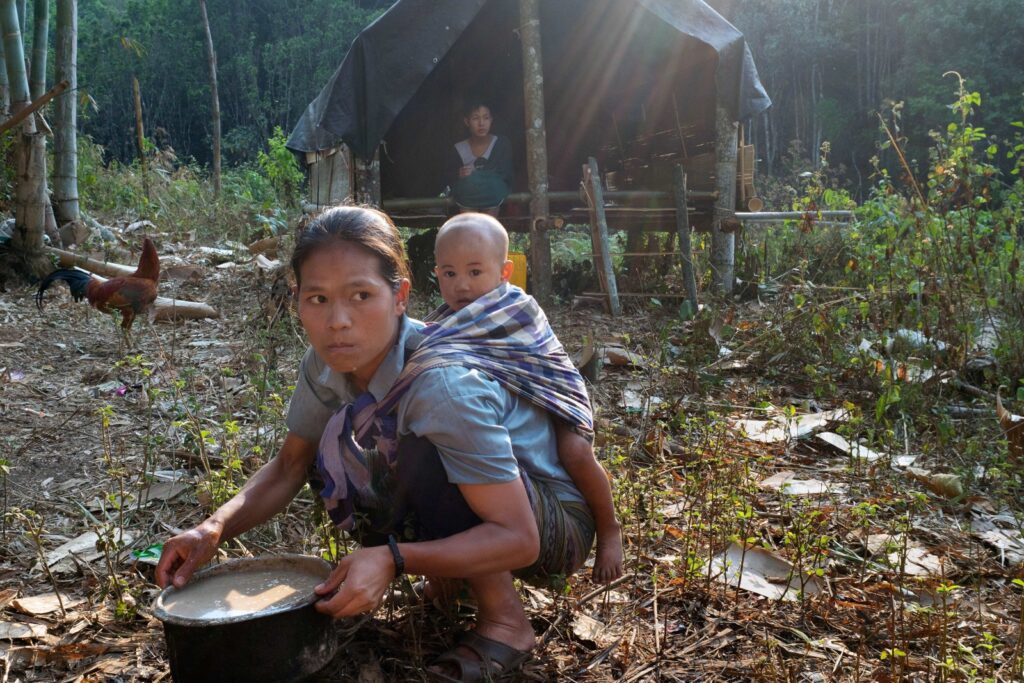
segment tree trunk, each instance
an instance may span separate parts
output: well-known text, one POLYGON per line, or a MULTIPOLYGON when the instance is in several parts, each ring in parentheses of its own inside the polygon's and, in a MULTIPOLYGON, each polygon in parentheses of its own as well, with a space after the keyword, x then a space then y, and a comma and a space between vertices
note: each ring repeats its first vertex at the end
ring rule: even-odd
POLYGON ((57 222, 60 226, 80 220, 77 170, 77 0, 57 0, 57 40, 55 62, 57 81, 67 80, 70 90, 55 102, 56 120, 54 143, 55 168, 54 173, 54 197, 57 222))
MULTIPOLYGON (((17 135, 15 155, 16 189, 15 196, 15 227, 11 241, 11 250, 19 255, 26 275, 36 275, 40 265, 36 256, 41 257, 45 219, 46 188, 45 181, 45 137, 36 131, 34 116, 26 119, 17 135)), ((0 0, 0 28, 3 34, 3 45, 8 79, 11 90, 11 110, 13 115, 30 104, 29 84, 25 66, 24 50, 15 0, 0 0)))
POLYGON ((212 38, 205 0, 199 0, 205 38, 211 94, 211 116, 213 152, 213 179, 215 196, 219 196, 221 188, 221 122, 217 78, 217 61, 212 38))
POLYGON ((48 40, 49 4, 48 0, 33 0, 33 15, 34 27, 30 81, 30 95, 33 100, 43 95, 46 91, 46 73, 48 40))
POLYGON ((530 260, 533 294, 542 305, 550 303, 552 284, 550 242, 548 232, 549 213, 548 182, 548 167, 545 120, 543 64, 541 46, 541 31, 539 15, 539 0, 519 0, 525 110, 528 181, 531 195, 530 260))

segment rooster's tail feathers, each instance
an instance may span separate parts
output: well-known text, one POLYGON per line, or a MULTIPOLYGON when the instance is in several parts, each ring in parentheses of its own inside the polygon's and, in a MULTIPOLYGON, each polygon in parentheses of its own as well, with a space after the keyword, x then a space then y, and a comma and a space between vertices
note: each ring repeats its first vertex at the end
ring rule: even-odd
POLYGON ((36 300, 37 306, 41 311, 43 307, 43 293, 55 282, 59 280, 63 280, 68 283, 72 296, 75 301, 81 301, 86 297, 88 284, 91 279, 91 275, 84 271, 72 269, 60 269, 52 272, 42 281, 36 295, 36 300))
POLYGON ((158 283, 160 277, 160 269, 159 258, 155 246, 150 238, 144 238, 141 256, 136 270, 132 276, 148 279, 158 283))

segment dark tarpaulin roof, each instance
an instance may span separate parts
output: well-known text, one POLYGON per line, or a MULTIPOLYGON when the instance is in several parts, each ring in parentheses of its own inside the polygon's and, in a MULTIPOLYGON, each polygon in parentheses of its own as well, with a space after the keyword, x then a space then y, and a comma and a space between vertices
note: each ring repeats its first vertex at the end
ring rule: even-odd
MULTIPOLYGON (((331 148, 343 140, 359 158, 370 158, 404 108, 487 5, 509 4, 500 10, 507 14, 514 10, 515 0, 400 0, 359 34, 337 71, 300 118, 289 138, 288 147, 299 152, 313 152, 331 148)), ((709 64, 722 99, 738 120, 745 120, 770 106, 770 100, 759 80, 749 48, 742 34, 702 0, 607 0, 613 5, 641 8, 689 40, 717 55, 717 63, 709 64)), ((581 15, 601 3, 580 5, 562 0, 542 1, 542 30, 546 42, 552 29, 570 35, 581 15), (565 26, 550 28, 545 21, 564 21, 565 26)), ((614 58, 618 36, 610 35, 598 46, 614 58)), ((498 59, 498 55, 477 55, 476 60, 498 59)), ((507 83, 505 88, 521 90, 521 84, 507 83)), ((548 67, 548 47, 545 41, 545 71, 548 67)), ((546 80, 546 90, 553 85, 546 80)))

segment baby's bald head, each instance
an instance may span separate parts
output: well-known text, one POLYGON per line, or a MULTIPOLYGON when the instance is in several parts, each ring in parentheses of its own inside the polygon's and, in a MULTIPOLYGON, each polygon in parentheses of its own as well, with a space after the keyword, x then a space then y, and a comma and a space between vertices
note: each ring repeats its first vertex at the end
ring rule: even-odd
POLYGON ((451 218, 440 228, 435 241, 435 270, 442 297, 451 308, 457 311, 507 281, 513 272, 513 264, 508 258, 509 239, 506 230, 494 217, 480 213, 464 213, 451 218))
POLYGON ((507 261, 509 238, 507 232, 500 222, 493 217, 483 213, 463 213, 455 216, 443 224, 435 239, 435 258, 440 262, 443 251, 450 244, 468 239, 485 249, 486 253, 479 256, 495 259, 500 262, 507 261))

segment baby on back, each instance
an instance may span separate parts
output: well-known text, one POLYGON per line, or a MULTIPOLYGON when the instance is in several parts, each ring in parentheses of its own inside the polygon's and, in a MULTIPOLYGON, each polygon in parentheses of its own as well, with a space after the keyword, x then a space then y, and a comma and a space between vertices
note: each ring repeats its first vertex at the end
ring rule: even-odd
MULTIPOLYGON (((456 312, 508 281, 513 271, 513 263, 508 258, 509 237, 505 229, 493 216, 477 213, 463 213, 452 218, 439 229, 435 244, 436 274, 442 298, 451 312, 456 312)), ((591 442, 562 420, 554 419, 559 460, 588 505, 595 521, 597 549, 593 573, 594 579, 605 583, 622 576, 623 552, 619 524, 616 518, 608 476, 594 455, 591 442)))

